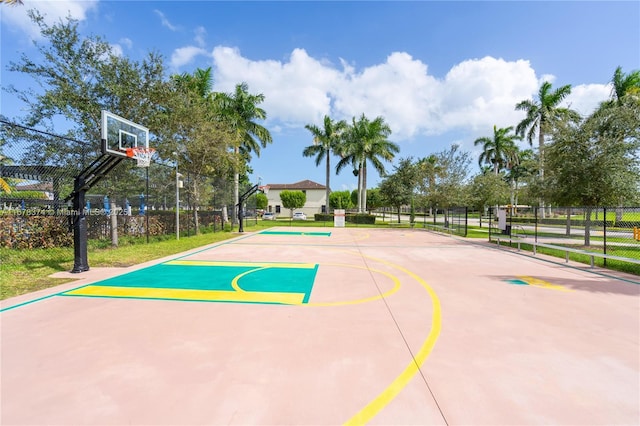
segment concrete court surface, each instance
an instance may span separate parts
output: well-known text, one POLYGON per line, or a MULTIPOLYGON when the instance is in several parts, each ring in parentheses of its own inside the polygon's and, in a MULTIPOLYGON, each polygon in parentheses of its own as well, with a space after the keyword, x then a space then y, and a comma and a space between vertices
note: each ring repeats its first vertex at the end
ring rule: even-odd
POLYGON ((1 303, 0 423, 38 425, 328 425, 351 424, 394 425, 549 425, 631 425, 640 423, 640 280, 637 276, 595 272, 419 230, 350 228, 299 228, 279 227, 130 268, 96 268, 75 277, 81 280, 1 303))

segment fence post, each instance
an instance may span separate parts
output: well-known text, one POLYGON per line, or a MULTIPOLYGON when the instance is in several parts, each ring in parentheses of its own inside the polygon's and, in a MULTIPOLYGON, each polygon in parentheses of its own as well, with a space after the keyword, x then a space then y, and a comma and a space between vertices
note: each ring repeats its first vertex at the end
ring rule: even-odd
MULTIPOLYGON (((538 207, 534 207, 534 240, 537 244, 538 240, 538 207)), ((535 246, 534 244, 534 248, 535 250, 535 246)))
MULTIPOLYGON (((605 206, 603 209, 604 213, 603 240, 603 252, 606 256, 607 252, 607 209, 605 206)), ((605 256, 603 259, 603 264, 605 268, 607 265, 607 259, 605 256)), ((593 256, 592 258, 592 263, 593 261, 593 256)))
POLYGON ((118 220, 118 216, 116 210, 117 207, 115 201, 111 201, 110 213, 111 233, 111 243, 112 247, 118 247, 118 226, 117 228, 118 220))
POLYGON ((467 237, 468 231, 468 207, 464 207, 465 211, 465 222, 464 233, 464 237, 467 237))

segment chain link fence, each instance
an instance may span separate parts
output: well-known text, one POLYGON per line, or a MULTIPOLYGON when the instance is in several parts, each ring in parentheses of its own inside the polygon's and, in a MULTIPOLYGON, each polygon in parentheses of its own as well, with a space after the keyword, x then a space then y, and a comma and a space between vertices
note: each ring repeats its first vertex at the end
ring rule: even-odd
POLYGON ((466 237, 468 232, 468 208, 463 206, 461 207, 437 208, 417 208, 412 212, 409 206, 401 207, 399 214, 396 208, 388 207, 383 207, 379 208, 374 211, 378 223, 384 223, 391 227, 397 226, 402 227, 420 228, 459 236, 466 237))
MULTIPOLYGON (((178 222, 180 234, 187 236, 201 232, 217 232, 227 222, 234 207, 233 180, 189 173, 188 164, 180 164, 180 175, 176 175, 175 164, 154 162, 147 168, 138 168, 136 163, 125 159, 108 172, 86 193, 84 213, 87 219, 89 239, 110 239, 115 242, 118 237, 146 237, 148 243, 150 237, 176 234, 178 222)), ((72 222, 74 214, 71 201, 75 177, 101 155, 99 144, 91 144, 66 137, 0 120, 0 247, 17 249, 73 246, 72 222)))
POLYGON ((640 275, 640 211, 640 207, 513 207, 498 209, 498 216, 490 219, 490 241, 505 241, 531 245, 540 250, 544 249, 566 257, 581 261, 586 259, 596 265, 609 266, 624 264, 624 270, 640 275), (590 257, 588 253, 596 253, 590 257))

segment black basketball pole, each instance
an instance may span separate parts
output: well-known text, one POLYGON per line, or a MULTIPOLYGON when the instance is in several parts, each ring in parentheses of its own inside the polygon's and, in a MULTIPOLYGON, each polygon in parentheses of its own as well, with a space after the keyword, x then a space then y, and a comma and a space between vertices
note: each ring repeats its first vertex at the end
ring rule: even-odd
POLYGON ((238 212, 237 216, 239 219, 239 232, 242 233, 244 232, 243 224, 244 216, 243 207, 245 200, 259 190, 259 185, 257 184, 251 188, 239 197, 239 202, 236 206, 238 212))
POLYGON ((74 227, 74 266, 71 273, 81 273, 89 270, 87 251, 87 225, 85 213, 85 196, 86 192, 85 185, 85 179, 81 176, 77 176, 74 181, 73 214, 75 215, 73 219, 74 227))

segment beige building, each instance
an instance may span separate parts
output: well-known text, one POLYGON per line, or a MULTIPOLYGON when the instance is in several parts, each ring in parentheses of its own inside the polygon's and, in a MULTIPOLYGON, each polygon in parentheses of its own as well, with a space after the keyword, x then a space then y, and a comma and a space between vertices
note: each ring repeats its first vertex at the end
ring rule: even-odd
POLYGON ((300 209, 295 209, 295 212, 304 212, 308 219, 313 219, 314 214, 327 211, 326 187, 318 183, 308 180, 304 180, 290 184, 268 184, 261 187, 268 199, 268 204, 266 211, 275 213, 276 217, 289 217, 291 213, 290 210, 283 207, 280 197, 280 193, 285 190, 294 191, 303 191, 306 195, 306 202, 304 207, 300 209))

